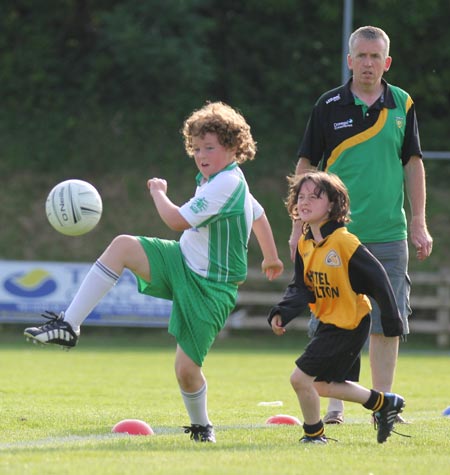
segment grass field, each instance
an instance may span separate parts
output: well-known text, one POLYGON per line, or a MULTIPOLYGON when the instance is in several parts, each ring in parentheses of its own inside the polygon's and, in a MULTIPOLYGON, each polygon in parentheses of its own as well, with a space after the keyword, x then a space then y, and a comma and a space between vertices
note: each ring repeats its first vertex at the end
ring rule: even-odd
MULTIPOLYGON (((302 434, 300 426, 267 426, 264 421, 273 414, 290 414, 302 419, 295 396, 289 385, 289 377, 295 359, 301 352, 306 341, 304 336, 279 338, 266 334, 244 334, 218 340, 206 361, 204 369, 209 385, 209 412, 216 429, 217 444, 194 444, 180 427, 189 424, 173 373, 174 341, 164 332, 153 330, 127 331, 86 328, 76 349, 68 352, 52 347, 38 347, 22 340, 21 329, 3 327, 0 337, 0 474, 153 474, 240 474, 253 475, 276 474, 431 474, 448 474, 450 465, 450 417, 443 417, 442 412, 450 403, 449 353, 413 344, 403 346, 398 365, 395 389, 406 398, 405 417, 413 424, 397 427, 398 431, 411 436, 406 438, 393 434, 385 444, 378 444, 368 411, 355 404, 346 404, 346 425, 327 427, 327 435, 340 441, 326 446, 301 446, 298 441, 302 434), (142 419, 149 423, 155 432, 154 436, 128 436, 112 434, 111 429, 116 422, 128 418, 142 419), (259 401, 283 401, 283 407, 258 406, 259 401)), ((370 386, 368 357, 363 355, 362 383, 370 386)))

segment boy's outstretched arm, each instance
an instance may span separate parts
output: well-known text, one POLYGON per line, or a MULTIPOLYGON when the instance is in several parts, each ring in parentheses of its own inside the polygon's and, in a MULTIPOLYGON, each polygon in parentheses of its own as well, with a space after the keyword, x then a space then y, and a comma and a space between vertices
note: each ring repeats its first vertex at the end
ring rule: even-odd
POLYGON ((278 278, 283 273, 284 267, 283 263, 279 258, 271 227, 266 215, 263 213, 258 219, 254 221, 252 229, 256 237, 263 255, 263 261, 261 267, 267 278, 271 280, 278 278))

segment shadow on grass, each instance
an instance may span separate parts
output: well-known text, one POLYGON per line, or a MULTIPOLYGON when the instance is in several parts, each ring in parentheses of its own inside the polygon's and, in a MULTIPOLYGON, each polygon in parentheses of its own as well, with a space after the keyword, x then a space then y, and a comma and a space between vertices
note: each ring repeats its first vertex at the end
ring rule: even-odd
MULTIPOLYGON (((95 349, 99 351, 108 351, 112 348, 120 348, 138 352, 164 348, 175 349, 176 342, 173 336, 168 333, 166 328, 149 328, 95 327, 86 325, 82 329, 80 340, 76 349, 69 351, 82 351, 95 349)), ((250 352, 269 351, 292 352, 300 354, 309 341, 306 332, 297 330, 289 331, 282 337, 275 337, 268 326, 267 330, 240 330, 234 329, 219 335, 213 346, 213 351, 237 351, 245 353, 250 352)), ((412 334, 408 336, 408 341, 400 344, 400 352, 417 351, 431 351, 444 354, 449 352, 449 349, 438 349, 433 335, 412 334)), ((2 324, 0 328, 0 344, 3 349, 10 347, 29 347, 32 343, 26 341, 23 335, 24 325, 2 324)))

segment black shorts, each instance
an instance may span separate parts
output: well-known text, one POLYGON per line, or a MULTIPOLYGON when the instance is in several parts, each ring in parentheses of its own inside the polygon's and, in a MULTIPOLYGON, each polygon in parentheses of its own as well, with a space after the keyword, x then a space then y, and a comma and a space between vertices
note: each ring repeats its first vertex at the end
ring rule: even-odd
POLYGON ((358 327, 353 330, 348 330, 337 327, 331 324, 324 324, 320 322, 314 335, 304 352, 296 361, 297 367, 310 376, 315 376, 315 381, 337 382, 352 381, 359 381, 361 351, 368 337, 370 329, 370 316, 366 315, 361 321, 358 327))

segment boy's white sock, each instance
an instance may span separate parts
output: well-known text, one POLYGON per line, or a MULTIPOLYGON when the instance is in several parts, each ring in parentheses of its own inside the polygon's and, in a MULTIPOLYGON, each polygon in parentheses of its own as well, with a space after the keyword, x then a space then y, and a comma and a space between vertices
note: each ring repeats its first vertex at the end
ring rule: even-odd
POLYGON ((68 322, 72 327, 74 331, 79 333, 80 327, 82 323, 93 309, 110 289, 116 284, 120 276, 97 260, 93 265, 84 279, 81 284, 71 303, 65 312, 64 321, 68 322))
POLYGON ((212 424, 209 420, 207 412, 207 384, 205 383, 203 387, 198 391, 194 393, 188 393, 181 390, 182 397, 189 416, 190 418, 191 424, 198 424, 204 426, 212 424))

